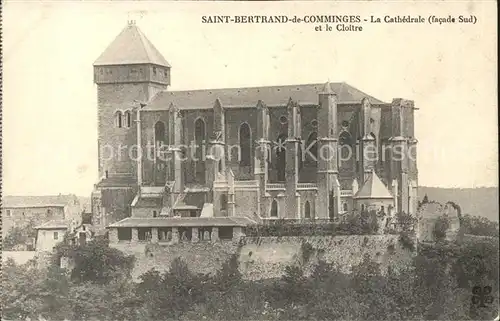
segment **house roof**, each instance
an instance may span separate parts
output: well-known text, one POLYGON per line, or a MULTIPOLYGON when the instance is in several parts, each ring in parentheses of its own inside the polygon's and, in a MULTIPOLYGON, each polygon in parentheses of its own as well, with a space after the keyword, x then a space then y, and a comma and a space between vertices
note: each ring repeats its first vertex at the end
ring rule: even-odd
POLYGON ((392 199, 393 197, 378 176, 373 170, 372 172, 365 181, 363 185, 354 196, 355 199, 388 199, 386 198, 392 199))
POLYGON ((161 54, 134 23, 129 23, 104 51, 94 63, 94 66, 116 65, 129 64, 152 64, 169 67, 171 66, 169 64, 161 54))
POLYGON ((46 222, 38 226, 34 227, 34 229, 67 229, 69 225, 69 223, 63 220, 52 220, 47 222, 46 222))
POLYGON ((215 226, 213 227, 222 226, 245 226, 257 223, 246 217, 190 217, 168 218, 135 218, 129 217, 108 226, 112 228, 119 227, 204 227, 215 226))
MULTIPOLYGON (((300 85, 268 86, 264 87, 230 88, 177 91, 163 91, 157 94, 153 99, 143 110, 165 110, 169 109, 171 104, 180 109, 207 109, 212 108, 218 98, 224 108, 256 107, 259 100, 269 107, 286 106, 291 98, 302 105, 318 105, 318 94, 324 92, 325 84, 302 84, 300 85)), ((367 94, 343 82, 338 83, 329 83, 330 90, 337 94, 337 99, 338 103, 347 104, 359 104, 363 98, 368 98, 372 105, 385 105, 386 103, 367 94)))
POLYGON ((19 208, 42 207, 63 207, 67 205, 74 205, 74 201, 79 201, 76 195, 68 194, 70 195, 56 195, 34 196, 4 196, 2 199, 2 208, 19 208))

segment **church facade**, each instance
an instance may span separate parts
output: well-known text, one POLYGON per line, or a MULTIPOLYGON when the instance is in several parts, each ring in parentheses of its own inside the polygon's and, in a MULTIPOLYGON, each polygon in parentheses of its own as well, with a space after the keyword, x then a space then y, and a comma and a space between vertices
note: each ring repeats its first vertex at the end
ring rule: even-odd
POLYGON ((414 128, 414 102, 398 98, 389 103, 376 99, 345 83, 306 84, 264 87, 171 91, 171 66, 134 23, 129 23, 94 63, 94 78, 98 94, 98 110, 99 180, 92 195, 93 224, 104 227, 133 219, 134 224, 178 217, 190 222, 197 219, 202 220, 242 217, 254 221, 281 219, 338 219, 348 212, 372 209, 388 213, 402 212, 415 213, 417 206, 417 187, 418 177, 414 128))

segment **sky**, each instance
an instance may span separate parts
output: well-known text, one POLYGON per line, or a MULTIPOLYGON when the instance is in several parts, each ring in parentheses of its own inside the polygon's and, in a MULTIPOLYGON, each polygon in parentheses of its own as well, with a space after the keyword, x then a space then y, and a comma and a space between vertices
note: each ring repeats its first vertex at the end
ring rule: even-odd
POLYGON ((314 2, 158 2, 137 1, 129 2, 23 2, 6 1, 3 10, 3 156, 3 195, 31 195, 69 193, 89 197, 97 178, 97 89, 93 81, 92 64, 132 18, 172 66, 172 90, 315 83, 343 81, 375 97, 388 102, 398 97, 414 100, 418 109, 415 122, 418 151, 419 184, 424 186, 463 187, 498 186, 497 67, 496 7, 494 1, 463 2, 314 2), (423 16, 474 15, 478 19, 476 24, 362 24, 362 32, 319 32, 314 30, 317 24, 202 24, 202 15, 283 15, 316 15, 333 14, 370 16, 419 15, 423 16))

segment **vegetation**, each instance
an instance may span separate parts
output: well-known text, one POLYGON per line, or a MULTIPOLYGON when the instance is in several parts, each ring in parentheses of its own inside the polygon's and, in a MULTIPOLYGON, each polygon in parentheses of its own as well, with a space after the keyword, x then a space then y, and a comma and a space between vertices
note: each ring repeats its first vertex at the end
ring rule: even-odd
MULTIPOLYGON (((142 275, 139 283, 133 283, 130 277, 130 260, 120 252, 108 248, 104 241, 97 241, 86 246, 58 248, 58 252, 76 258, 73 273, 68 273, 54 265, 44 268, 38 268, 32 264, 16 266, 11 260, 4 265, 0 295, 5 319, 37 318, 41 316, 50 320, 180 320, 295 320, 299 319, 318 320, 389 320, 418 319, 422 320, 445 319, 452 320, 491 319, 496 316, 498 303, 498 243, 491 239, 477 239, 472 243, 457 244, 444 242, 433 245, 419 244, 419 253, 411 266, 396 273, 390 270, 383 275, 379 265, 367 257, 348 274, 341 273, 334 265, 320 260, 310 275, 306 275, 301 264, 288 266, 282 278, 257 282, 245 281, 239 271, 237 256, 231 257, 215 275, 193 274, 180 258, 173 261, 168 272, 164 273, 152 270, 142 275), (471 300, 473 286, 492 286, 494 302, 482 308, 471 300), (85 261, 92 254, 95 263, 85 261)), ((302 250, 309 254, 313 249, 305 242, 302 250)))
POLYGON ((445 239, 446 237, 446 231, 449 229, 450 225, 449 218, 445 215, 441 215, 443 216, 438 217, 434 225, 433 232, 434 239, 437 241, 441 241, 445 239))
POLYGON ((2 239, 2 250, 5 251, 28 250, 34 250, 33 245, 33 241, 36 237, 37 232, 34 228, 34 221, 29 221, 26 225, 18 226, 13 226, 6 234, 5 238, 2 239))
POLYGON ((249 237, 274 237, 297 236, 315 236, 338 235, 360 235, 377 234, 379 229, 379 220, 375 211, 364 211, 359 214, 355 213, 348 215, 346 219, 338 223, 326 220, 311 220, 303 221, 299 223, 282 219, 268 223, 249 226, 246 227, 246 235, 249 237))
POLYGON ((465 215, 463 215, 461 219, 461 227, 464 233, 473 235, 482 236, 499 237, 499 223, 491 221, 484 217, 465 215))

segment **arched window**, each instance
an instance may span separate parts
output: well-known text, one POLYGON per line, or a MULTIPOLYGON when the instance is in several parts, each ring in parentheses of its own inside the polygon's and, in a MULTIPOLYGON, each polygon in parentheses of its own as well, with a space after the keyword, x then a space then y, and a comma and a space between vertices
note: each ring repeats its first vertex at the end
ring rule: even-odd
POLYGON ((202 160, 202 152, 203 148, 202 147, 205 142, 206 134, 205 123, 203 119, 202 118, 198 118, 195 122, 195 142, 197 146, 196 147, 196 160, 199 160, 198 161, 202 160))
POLYGON ((125 113, 125 121, 127 128, 130 128, 132 123, 131 116, 131 112, 127 110, 125 113))
POLYGON ((349 132, 343 131, 339 137, 339 141, 340 155, 338 158, 338 166, 341 168, 349 169, 353 163, 352 161, 355 157, 355 151, 353 147, 353 141, 352 137, 349 132))
POLYGON ((220 207, 221 211, 226 210, 227 210, 227 196, 225 194, 221 194, 220 199, 220 207))
POLYGON ((282 134, 278 137, 277 142, 276 152, 277 160, 276 164, 277 174, 277 180, 280 181, 285 181, 286 158, 286 142, 287 136, 283 134, 282 134))
POLYGON ((344 202, 342 206, 343 207, 343 211, 346 212, 348 211, 348 207, 347 203, 344 202))
POLYGON ((196 147, 195 160, 194 158, 195 164, 195 181, 199 183, 205 183, 205 174, 204 157, 203 153, 204 149, 204 145, 206 141, 206 128, 204 120, 202 118, 198 118, 195 122, 195 130, 194 135, 196 147))
POLYGON ((278 204, 276 200, 275 199, 272 201, 271 208, 270 217, 278 217, 278 204))
POLYGON ((305 205, 304 214, 305 212, 304 217, 309 219, 310 217, 311 219, 311 207, 309 201, 306 201, 305 205))
POLYGON ((115 121, 116 127, 121 128, 122 128, 123 124, 122 113, 121 111, 116 111, 115 116, 115 121))
POLYGON ((310 164, 318 162, 317 161, 318 153, 317 134, 316 132, 312 132, 309 136, 306 143, 305 150, 309 152, 306 153, 306 158, 308 163, 310 164))
POLYGON ((165 125, 162 121, 158 121, 155 125, 154 130, 155 147, 156 151, 156 155, 158 158, 158 153, 165 144, 165 139, 166 141, 165 134, 165 125))
POLYGON ((251 133, 249 125, 246 123, 242 123, 240 126, 239 130, 239 134, 240 154, 240 165, 243 166, 250 166, 251 164, 251 133))

